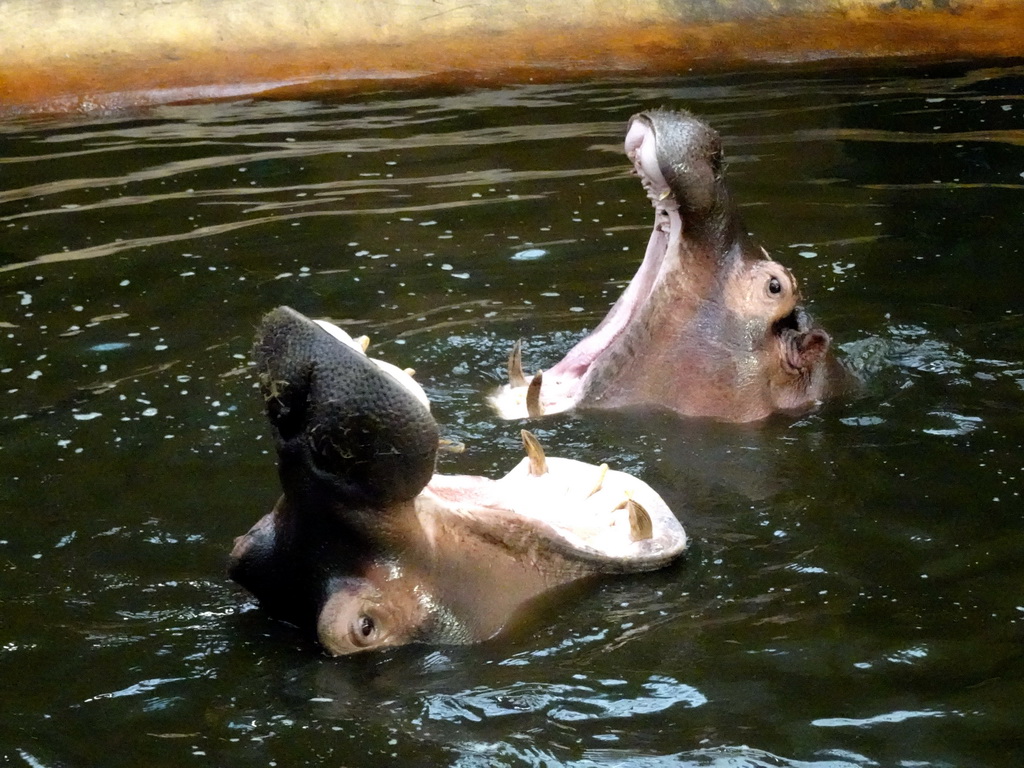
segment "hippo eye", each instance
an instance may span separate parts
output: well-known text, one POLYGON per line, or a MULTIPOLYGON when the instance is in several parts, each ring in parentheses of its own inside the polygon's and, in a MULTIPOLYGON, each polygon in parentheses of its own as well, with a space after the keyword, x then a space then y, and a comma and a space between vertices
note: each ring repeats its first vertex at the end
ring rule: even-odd
POLYGON ((369 615, 363 615, 359 618, 357 627, 358 631, 362 638, 370 638, 375 629, 375 622, 369 615))
POLYGON ((768 284, 768 291, 772 294, 779 294, 782 290, 782 286, 780 281, 775 277, 771 277, 768 284))

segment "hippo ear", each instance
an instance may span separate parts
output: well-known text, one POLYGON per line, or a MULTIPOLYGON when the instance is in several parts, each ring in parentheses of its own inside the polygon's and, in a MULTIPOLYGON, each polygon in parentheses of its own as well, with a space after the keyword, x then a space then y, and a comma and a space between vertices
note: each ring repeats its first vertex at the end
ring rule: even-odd
POLYGON ((826 332, 820 329, 813 329, 805 332, 794 332, 785 346, 788 366, 796 371, 805 372, 814 366, 818 361, 824 357, 830 347, 830 337, 826 332))
POLYGON ((332 504, 348 507, 381 509, 416 497, 433 475, 438 441, 438 428, 426 406, 415 395, 358 350, 348 346, 312 320, 285 306, 266 314, 259 328, 254 354, 267 414, 276 436, 284 494, 298 501, 312 493, 332 504))

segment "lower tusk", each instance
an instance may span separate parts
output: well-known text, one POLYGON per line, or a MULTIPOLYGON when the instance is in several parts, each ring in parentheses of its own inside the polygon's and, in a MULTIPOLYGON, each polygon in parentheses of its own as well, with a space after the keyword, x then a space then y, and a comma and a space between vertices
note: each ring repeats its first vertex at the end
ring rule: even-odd
POLYGON ((653 538, 653 525, 649 513, 637 502, 633 498, 629 498, 625 505, 628 512, 631 537, 632 541, 639 541, 653 538))
POLYGON ((507 367, 510 386, 514 388, 526 386, 527 383, 522 366, 521 352, 522 348, 522 339, 518 339, 514 344, 509 354, 507 367))
POLYGON ((439 440, 438 450, 447 453, 462 454, 465 450, 465 444, 459 441, 443 438, 439 440))
POLYGON ((355 339, 355 341, 362 349, 364 353, 367 351, 370 344, 370 339, 368 335, 363 335, 355 339))
POLYGON ((525 429, 521 431, 521 436, 526 453, 530 461, 530 474, 534 476, 540 476, 548 472, 544 451, 539 441, 534 434, 525 429))
POLYGON ((540 393, 542 382, 542 376, 543 372, 539 371, 531 380, 528 387, 526 398, 527 413, 530 418, 537 418, 544 415, 543 407, 540 401, 540 393))
POLYGON ((405 373, 411 377, 414 377, 416 372, 415 369, 411 368, 407 368, 403 369, 405 373))
POLYGON ((599 467, 599 472, 597 480, 594 486, 586 496, 588 498, 601 490, 606 475, 609 468, 607 463, 602 463, 599 467))

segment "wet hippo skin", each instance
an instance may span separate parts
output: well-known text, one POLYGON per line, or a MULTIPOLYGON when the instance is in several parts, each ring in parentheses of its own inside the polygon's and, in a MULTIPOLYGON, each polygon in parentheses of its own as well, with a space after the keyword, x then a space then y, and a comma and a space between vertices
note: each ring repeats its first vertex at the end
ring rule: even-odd
POLYGON ((664 407, 684 415, 738 422, 757 421, 777 411, 800 411, 849 386, 850 376, 831 354, 829 334, 817 327, 801 305, 797 280, 787 268, 771 259, 749 236, 724 181, 724 159, 719 135, 705 122, 685 111, 652 110, 632 116, 627 129, 624 147, 655 210, 654 227, 640 268, 602 322, 553 367, 528 379, 522 372, 521 351, 517 343, 509 359, 509 382, 490 398, 503 418, 534 417, 575 408, 664 407))
POLYGON ((256 370, 276 444, 282 495, 273 510, 236 541, 228 564, 230 576, 250 591, 269 613, 314 632, 324 648, 334 655, 414 642, 465 643, 487 639, 503 628, 527 602, 554 588, 591 575, 653 570, 680 556, 687 542, 682 527, 655 491, 630 475, 568 459, 547 458, 530 433, 523 434, 528 456, 502 479, 434 474, 439 432, 422 389, 404 371, 366 356, 362 347, 337 328, 282 306, 263 317, 254 351, 256 370))

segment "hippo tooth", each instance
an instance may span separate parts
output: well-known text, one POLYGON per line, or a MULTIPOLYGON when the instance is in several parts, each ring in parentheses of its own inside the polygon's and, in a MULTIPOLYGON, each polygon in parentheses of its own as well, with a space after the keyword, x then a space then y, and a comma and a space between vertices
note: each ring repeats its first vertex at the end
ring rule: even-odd
POLYGON ((415 376, 416 370, 410 367, 408 367, 403 369, 404 373, 411 377, 415 376))
POLYGON ((608 463, 602 463, 599 467, 598 477, 594 486, 586 496, 588 498, 601 490, 606 475, 609 469, 608 463))
POLYGON ((537 418, 544 415, 543 407, 540 401, 540 391, 542 383, 543 371, 539 371, 530 382, 527 392, 526 403, 528 416, 531 418, 537 418))
POLYGON ((637 502, 633 499, 629 498, 626 503, 626 508, 628 512, 631 536, 632 541, 639 541, 653 538, 653 527, 651 518, 648 512, 637 502))
POLYGON ((526 453, 530 461, 530 474, 534 476, 540 476, 546 474, 548 470, 544 451, 538 439, 529 431, 525 429, 521 431, 521 436, 526 453))
POLYGON ((366 335, 362 335, 354 340, 361 346, 363 352, 365 353, 370 345, 370 338, 366 335))
POLYGON ((438 450, 448 453, 460 454, 465 452, 465 444, 460 441, 444 438, 439 440, 438 450))
POLYGON ((508 358, 508 374, 510 386, 514 388, 526 386, 527 384, 522 366, 521 353, 522 339, 518 339, 514 344, 508 358))

